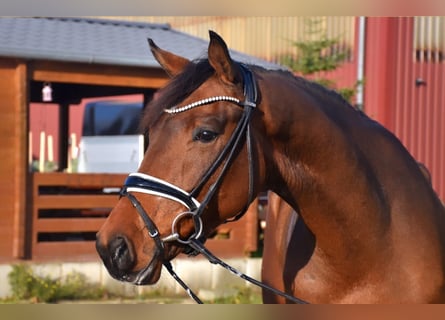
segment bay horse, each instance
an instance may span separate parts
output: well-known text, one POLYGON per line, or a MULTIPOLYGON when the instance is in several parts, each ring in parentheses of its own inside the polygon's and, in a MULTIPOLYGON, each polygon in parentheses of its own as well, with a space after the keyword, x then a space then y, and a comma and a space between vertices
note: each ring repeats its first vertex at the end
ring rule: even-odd
MULTIPOLYGON (((397 138, 381 125, 350 105, 336 93, 284 70, 267 70, 258 66, 242 64, 233 60, 223 39, 211 30, 207 58, 191 61, 160 48, 149 39, 151 51, 164 70, 172 77, 168 84, 158 91, 158 96, 148 104, 142 122, 149 144, 137 173, 130 174, 125 181, 119 201, 97 234, 96 248, 109 273, 116 279, 139 285, 152 284, 158 282, 163 264, 200 243, 219 225, 241 215, 259 192, 271 190, 278 196, 271 196, 265 234, 262 277, 264 283, 311 303, 422 303, 445 302, 444 274, 445 266, 445 210, 417 163, 397 138)), ((291 301, 273 293, 263 292, 263 303, 285 303, 291 301)))

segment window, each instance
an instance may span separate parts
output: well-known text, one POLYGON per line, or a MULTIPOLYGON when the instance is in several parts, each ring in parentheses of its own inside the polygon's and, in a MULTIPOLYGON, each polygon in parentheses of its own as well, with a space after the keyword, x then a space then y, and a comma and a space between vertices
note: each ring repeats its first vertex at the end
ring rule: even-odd
POLYGON ((415 60, 419 62, 441 62, 444 60, 445 44, 445 17, 414 17, 414 40, 415 60))

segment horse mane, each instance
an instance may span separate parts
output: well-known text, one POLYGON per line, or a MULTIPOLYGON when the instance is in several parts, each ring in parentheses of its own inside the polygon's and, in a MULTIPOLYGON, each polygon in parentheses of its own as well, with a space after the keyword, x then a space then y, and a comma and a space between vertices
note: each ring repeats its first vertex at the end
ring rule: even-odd
MULTIPOLYGON (((206 58, 191 61, 180 74, 176 75, 166 86, 160 89, 153 99, 145 110, 140 125, 142 133, 148 133, 148 129, 157 121, 166 108, 170 108, 179 104, 190 95, 212 75, 214 74, 214 70, 206 58)), ((353 106, 341 95, 336 91, 328 88, 316 82, 294 74, 288 70, 268 70, 256 65, 248 65, 251 69, 258 73, 275 73, 277 72, 290 80, 295 82, 298 86, 322 98, 330 99, 331 102, 348 107, 364 115, 360 110, 353 106)))
POLYGON ((295 74, 287 70, 279 70, 278 72, 282 73, 286 77, 291 78, 298 86, 303 88, 308 91, 322 98, 326 98, 335 103, 352 108, 356 111, 361 111, 354 106, 347 100, 337 91, 334 89, 329 88, 317 82, 301 76, 295 74))

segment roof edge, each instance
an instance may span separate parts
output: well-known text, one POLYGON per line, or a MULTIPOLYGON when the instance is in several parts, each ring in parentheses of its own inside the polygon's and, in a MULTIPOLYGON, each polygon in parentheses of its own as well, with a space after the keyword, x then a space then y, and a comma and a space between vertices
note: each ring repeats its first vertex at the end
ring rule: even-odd
POLYGON ((123 20, 111 19, 105 19, 85 17, 32 17, 35 19, 62 21, 89 23, 95 23, 105 25, 115 25, 131 27, 142 28, 151 28, 167 30, 172 30, 170 24, 166 23, 158 23, 140 22, 123 20))

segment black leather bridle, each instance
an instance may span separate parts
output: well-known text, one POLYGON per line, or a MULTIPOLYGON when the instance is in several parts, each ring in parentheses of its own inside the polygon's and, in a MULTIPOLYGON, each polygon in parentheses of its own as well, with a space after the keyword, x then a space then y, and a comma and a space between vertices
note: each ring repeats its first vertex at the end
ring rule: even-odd
MULTIPOLYGON (((164 257, 164 243, 176 241, 185 245, 190 249, 187 253, 196 254, 203 254, 211 263, 218 264, 247 281, 278 294, 295 303, 306 303, 306 302, 264 284, 240 272, 223 262, 204 247, 202 240, 203 223, 201 218, 204 211, 222 182, 223 178, 237 154, 237 149, 245 139, 247 147, 249 170, 249 187, 248 198, 245 208, 230 221, 237 220, 243 215, 254 198, 254 180, 250 123, 252 112, 256 107, 257 97, 257 88, 253 73, 246 65, 239 64, 244 84, 244 102, 234 97, 220 96, 212 97, 198 101, 183 107, 174 107, 164 111, 174 113, 184 112, 193 108, 219 101, 226 101, 237 105, 243 108, 243 113, 229 140, 210 167, 206 171, 190 193, 161 179, 141 173, 133 173, 128 176, 121 191, 120 195, 128 198, 143 220, 148 230, 150 236, 155 242, 158 256, 164 257), (188 208, 188 211, 179 214, 172 222, 172 234, 162 238, 155 224, 145 211, 141 204, 133 194, 133 192, 143 193, 163 197, 177 202, 188 208), (187 239, 182 239, 176 229, 176 223, 185 216, 190 216, 194 224, 194 233, 187 239), (201 203, 196 198, 204 186, 221 166, 215 181, 208 189, 201 203)), ((162 258, 164 265, 170 273, 196 302, 203 303, 178 276, 174 271, 170 262, 162 258)), ((144 273, 149 265, 139 273, 144 273)))

